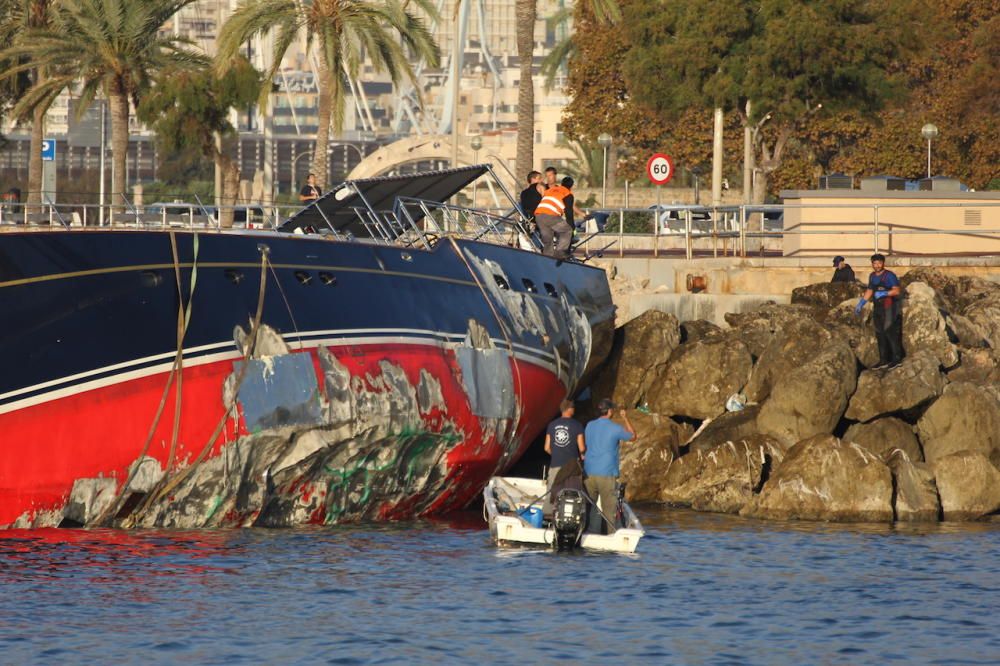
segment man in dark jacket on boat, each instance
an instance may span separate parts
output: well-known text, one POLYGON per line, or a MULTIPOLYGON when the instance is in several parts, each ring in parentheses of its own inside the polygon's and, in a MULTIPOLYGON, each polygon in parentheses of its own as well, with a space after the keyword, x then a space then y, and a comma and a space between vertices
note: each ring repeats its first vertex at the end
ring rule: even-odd
POLYGON ((520 194, 520 203, 521 209, 529 223, 534 222, 534 212, 543 197, 545 188, 542 184, 542 174, 537 171, 531 171, 527 176, 527 187, 520 194))
MULTIPOLYGON (((564 466, 571 465, 575 467, 576 471, 568 470, 563 474, 564 480, 570 478, 582 479, 582 470, 581 461, 586 450, 583 425, 573 418, 576 409, 572 400, 562 400, 560 407, 561 415, 547 426, 544 449, 551 457, 548 479, 548 488, 555 494, 562 488, 570 484, 566 482, 560 483, 560 488, 554 489, 555 480, 564 466)), ((583 487, 578 480, 577 487, 583 487)))
MULTIPOLYGON (((624 427, 611 420, 617 406, 609 399, 605 398, 597 405, 600 417, 588 423, 585 430, 585 439, 587 443, 588 451, 585 461, 586 480, 585 484, 588 495, 596 502, 599 497, 602 512, 611 520, 615 520, 617 504, 616 486, 619 474, 619 447, 621 442, 633 440, 636 433, 623 408, 619 412, 625 423, 624 427)), ((611 524, 608 533, 614 532, 618 526, 611 524)))

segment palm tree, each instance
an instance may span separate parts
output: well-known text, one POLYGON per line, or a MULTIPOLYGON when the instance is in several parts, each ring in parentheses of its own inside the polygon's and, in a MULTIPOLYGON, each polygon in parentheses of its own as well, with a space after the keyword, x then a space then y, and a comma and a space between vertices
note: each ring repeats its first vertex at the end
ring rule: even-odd
POLYGON ((515 0, 516 36, 520 72, 518 91, 518 124, 516 150, 516 168, 519 179, 533 169, 534 161, 533 155, 534 133, 534 89, 532 77, 534 44, 534 31, 537 14, 537 0, 515 0))
POLYGON ((38 79, 28 92, 14 107, 14 113, 23 112, 75 85, 80 85, 79 110, 86 109, 100 91, 109 101, 112 127, 112 201, 118 205, 118 198, 125 196, 130 102, 137 106, 142 93, 149 87, 152 75, 161 69, 204 63, 206 58, 181 47, 183 40, 160 36, 159 31, 178 10, 195 0, 59 0, 48 27, 24 31, 1 56, 20 58, 26 61, 8 70, 7 75, 33 68, 45 69, 46 77, 38 79))
MULTIPOLYGON (((241 46, 255 36, 263 35, 274 29, 276 33, 272 65, 265 78, 272 81, 279 70, 284 54, 299 35, 305 34, 310 49, 315 43, 319 56, 316 63, 319 95, 318 122, 312 169, 319 183, 325 186, 328 175, 327 145, 332 122, 334 132, 339 133, 344 124, 345 75, 355 79, 366 56, 378 71, 386 71, 395 85, 407 78, 417 89, 416 78, 408 55, 424 59, 432 68, 439 65, 439 50, 425 20, 409 9, 411 3, 426 16, 434 17, 437 13, 429 0, 280 0, 244 0, 220 30, 217 63, 224 70, 229 59, 239 52, 241 46)), ((268 95, 269 86, 265 86, 262 95, 268 95)))
MULTIPOLYGON (((534 29, 537 16, 537 0, 515 0, 516 34, 520 71, 518 97, 518 122, 516 167, 519 174, 526 174, 533 169, 534 119, 534 90, 533 81, 534 29)), ((617 0, 584 0, 587 8, 600 23, 617 22, 622 16, 617 0)), ((554 77, 554 72, 571 56, 575 49, 571 36, 558 43, 543 66, 543 71, 550 79, 554 77)), ((569 10, 560 10, 553 18, 557 23, 565 24, 570 16, 569 10)))
MULTIPOLYGON (((41 203, 42 173, 41 144, 44 138, 46 114, 58 93, 37 98, 32 106, 24 108, 20 115, 14 115, 20 121, 31 118, 31 128, 28 173, 27 203, 41 203)), ((49 23, 51 2, 47 0, 12 0, 3 8, 6 16, 0 29, 0 43, 11 43, 22 31, 45 28, 49 23)), ((28 72, 21 72, 21 78, 28 78, 27 85, 35 85, 46 76, 43 68, 35 68, 28 72)), ((17 92, 24 81, 17 81, 18 76, 10 76, 6 71, 4 76, 17 92)), ((0 55, 0 61, 8 59, 0 55)))
POLYGON ((165 70, 157 77, 156 84, 137 107, 138 118, 156 131, 159 143, 167 151, 182 151, 195 146, 205 156, 212 159, 222 175, 222 191, 218 193, 220 207, 218 216, 222 227, 231 227, 233 223, 233 206, 236 202, 240 173, 238 163, 225 148, 223 141, 230 138, 237 132, 229 120, 231 108, 245 108, 258 98, 261 86, 260 75, 244 57, 240 56, 234 60, 228 73, 220 78, 213 67, 186 68, 179 71, 165 70))

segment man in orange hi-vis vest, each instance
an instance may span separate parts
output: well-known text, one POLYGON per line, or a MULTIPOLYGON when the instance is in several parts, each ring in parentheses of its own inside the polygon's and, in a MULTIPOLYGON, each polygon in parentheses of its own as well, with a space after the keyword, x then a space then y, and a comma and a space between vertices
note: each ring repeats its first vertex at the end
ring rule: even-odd
POLYGON ((566 177, 561 180, 561 185, 556 185, 547 189, 544 196, 534 212, 542 242, 544 254, 564 260, 570 256, 569 250, 572 238, 572 228, 565 218, 566 206, 566 200, 572 196, 573 178, 566 177), (553 250, 553 238, 555 238, 555 247, 553 250))

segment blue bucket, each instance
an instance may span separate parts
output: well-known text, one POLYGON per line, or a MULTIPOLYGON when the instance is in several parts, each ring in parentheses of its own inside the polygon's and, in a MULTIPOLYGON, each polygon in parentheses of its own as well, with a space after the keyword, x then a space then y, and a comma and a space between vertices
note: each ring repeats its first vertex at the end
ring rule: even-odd
POLYGON ((543 523, 543 512, 540 507, 530 506, 519 511, 517 515, 533 527, 537 528, 541 528, 543 523))

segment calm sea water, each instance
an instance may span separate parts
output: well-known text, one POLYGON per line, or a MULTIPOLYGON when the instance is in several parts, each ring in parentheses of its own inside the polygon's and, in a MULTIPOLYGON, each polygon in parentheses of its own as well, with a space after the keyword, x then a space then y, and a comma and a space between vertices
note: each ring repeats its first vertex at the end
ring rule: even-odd
POLYGON ((648 507, 639 510, 648 532, 635 556, 496 550, 478 515, 467 514, 448 521, 315 529, 182 532, 30 531, 0 533, 0 663, 23 663, 576 663, 882 664, 887 663, 987 664, 1000 662, 1000 525, 945 525, 922 529, 767 523, 648 507))

